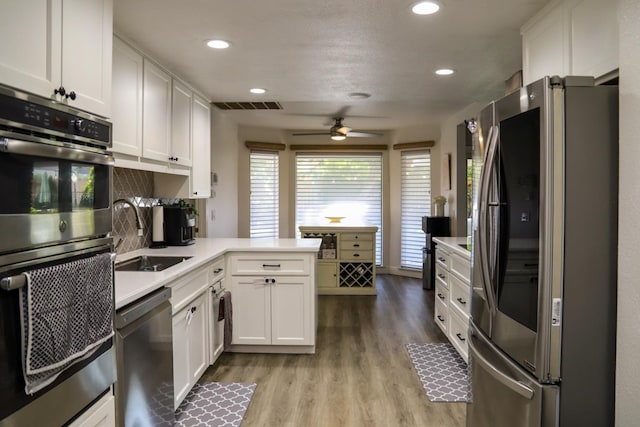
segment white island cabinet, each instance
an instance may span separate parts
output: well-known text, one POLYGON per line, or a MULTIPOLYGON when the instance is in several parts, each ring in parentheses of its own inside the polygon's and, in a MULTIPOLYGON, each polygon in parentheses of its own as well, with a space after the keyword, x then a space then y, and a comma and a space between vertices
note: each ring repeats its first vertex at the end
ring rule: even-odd
POLYGON ((466 238, 446 237, 438 237, 433 239, 437 243, 436 250, 434 320, 464 360, 468 361, 468 349, 467 336, 470 313, 471 292, 470 283, 470 251, 466 249, 466 238))
POLYGON ((315 277, 315 254, 303 253, 282 253, 274 254, 234 253, 229 256, 229 270, 231 274, 231 292, 233 304, 233 351, 307 353, 315 352, 315 277))

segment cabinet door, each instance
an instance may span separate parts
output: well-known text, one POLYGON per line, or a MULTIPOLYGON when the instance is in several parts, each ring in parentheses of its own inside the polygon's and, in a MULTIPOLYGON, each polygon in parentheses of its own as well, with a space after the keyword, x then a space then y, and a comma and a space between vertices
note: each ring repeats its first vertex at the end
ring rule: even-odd
POLYGON ((254 276, 242 277, 235 276, 231 280, 231 288, 233 308, 233 321, 232 344, 271 344, 271 304, 270 300, 271 288, 271 284, 266 282, 267 278, 254 276))
POLYGON ((192 158, 191 185, 191 198, 209 198, 211 194, 211 183, 210 179, 211 167, 211 128, 210 109, 207 101, 195 95, 193 98, 192 121, 192 149, 194 154, 192 158))
POLYGON ((275 345, 312 345, 314 341, 312 326, 313 322, 312 303, 312 295, 310 295, 310 287, 309 277, 285 277, 281 276, 275 278, 275 283, 270 285, 271 293, 271 318, 272 336, 271 343, 275 345))
POLYGON ((185 85, 177 80, 173 79, 172 90, 172 132, 170 156, 171 163, 187 166, 191 166, 191 141, 192 103, 193 95, 191 90, 185 85))
POLYGON ((191 387, 190 381, 191 379, 189 363, 189 317, 187 313, 190 312, 191 305, 188 305, 173 316, 172 320, 173 344, 173 365, 174 387, 174 409, 176 409, 189 391, 191 387))
POLYGON ((65 99, 72 106, 105 117, 109 117, 111 112, 112 50, 113 28, 113 0, 64 0, 62 4, 62 76, 61 83, 69 94, 72 90, 76 96, 75 100, 65 99))
POLYGON ((333 262, 317 262, 317 288, 337 288, 337 263, 333 262))
POLYGON ((190 385, 193 386, 202 375, 208 366, 208 319, 208 291, 203 293, 189 305, 192 315, 191 321, 188 326, 189 354, 190 385))
POLYGON ((3 0, 2 5, 2 13, 0 13, 0 77, 1 83, 49 98, 54 94, 53 89, 59 87, 61 79, 61 36, 62 12, 61 0, 40 0, 36 1, 12 0, 3 0))
POLYGON ((112 116, 113 126, 113 151, 119 153, 135 156, 142 156, 142 108, 143 86, 143 59, 140 54, 115 37, 113 43, 113 79, 112 86, 113 112, 112 116))
POLYGON ((169 148, 171 124, 171 95, 172 89, 170 76, 154 64, 144 58, 143 101, 143 157, 164 162, 168 162, 169 156, 169 148))

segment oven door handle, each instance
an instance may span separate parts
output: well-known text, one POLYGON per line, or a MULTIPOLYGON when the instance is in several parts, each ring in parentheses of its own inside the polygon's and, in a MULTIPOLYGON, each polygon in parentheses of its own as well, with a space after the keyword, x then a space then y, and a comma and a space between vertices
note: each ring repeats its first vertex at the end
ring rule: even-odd
MULTIPOLYGON (((22 288, 26 285, 27 281, 27 276, 23 273, 15 275, 11 276, 0 278, 0 289, 8 291, 16 290, 22 288)), ((117 255, 114 251, 110 254, 111 256, 111 260, 112 264, 115 260, 117 255)))
POLYGON ((44 157, 75 161, 101 165, 113 166, 115 162, 113 157, 109 155, 103 154, 67 147, 7 138, 0 138, 0 152, 30 156, 44 157))

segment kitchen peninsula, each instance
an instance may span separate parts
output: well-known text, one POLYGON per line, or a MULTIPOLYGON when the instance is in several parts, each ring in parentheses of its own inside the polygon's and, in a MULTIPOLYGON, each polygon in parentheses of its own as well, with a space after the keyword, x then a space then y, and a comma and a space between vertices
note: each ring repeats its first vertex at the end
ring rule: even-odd
MULTIPOLYGON (((230 346, 225 346, 225 350, 234 352, 271 353, 315 353, 317 319, 316 256, 322 239, 266 239, 198 238, 193 245, 153 249, 145 248, 121 255, 117 258, 115 276, 115 300, 117 313, 126 313, 146 299, 151 299, 162 288, 170 288, 170 296, 172 324, 174 395, 174 410, 178 406, 209 365, 213 364, 220 353, 223 331, 218 327, 220 319, 216 306, 219 302, 221 289, 231 291, 232 313, 232 338, 230 346), (144 255, 158 259, 173 257, 179 262, 162 270, 120 271, 120 266, 144 255)), ((231 310, 219 310, 227 317, 231 310)))

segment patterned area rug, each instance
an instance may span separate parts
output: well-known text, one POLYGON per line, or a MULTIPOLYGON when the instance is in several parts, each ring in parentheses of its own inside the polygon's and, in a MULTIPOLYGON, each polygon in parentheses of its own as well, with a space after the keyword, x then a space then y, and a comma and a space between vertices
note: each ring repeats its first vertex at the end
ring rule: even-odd
POLYGON ((435 402, 471 402, 470 374, 467 365, 450 343, 433 343, 423 344, 409 343, 406 348, 430 401, 435 402))
POLYGON ((210 427, 236 427, 240 425, 247 410, 257 384, 233 383, 205 383, 195 385, 185 398, 181 405, 176 411, 176 426, 187 427, 203 426, 210 427))

